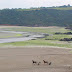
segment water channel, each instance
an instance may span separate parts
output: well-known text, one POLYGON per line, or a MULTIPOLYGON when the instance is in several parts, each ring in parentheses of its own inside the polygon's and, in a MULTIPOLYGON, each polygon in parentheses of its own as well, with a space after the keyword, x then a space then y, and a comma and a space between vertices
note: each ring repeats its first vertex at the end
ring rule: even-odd
POLYGON ((25 41, 34 39, 46 37, 45 36, 43 33, 38 33, 26 32, 22 32, 10 31, 0 31, 0 32, 9 33, 13 33, 22 34, 24 36, 19 37, 7 38, 0 38, 0 43, 5 43, 14 42, 21 41, 25 41))

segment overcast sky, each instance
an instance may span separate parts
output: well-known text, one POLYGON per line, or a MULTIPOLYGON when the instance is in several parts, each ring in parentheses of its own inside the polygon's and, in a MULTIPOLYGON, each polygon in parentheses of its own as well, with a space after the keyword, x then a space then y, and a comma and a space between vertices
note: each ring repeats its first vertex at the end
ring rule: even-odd
POLYGON ((37 7, 48 7, 55 6, 68 5, 68 4, 72 5, 72 0, 0 0, 0 9, 9 8, 24 8, 37 7))

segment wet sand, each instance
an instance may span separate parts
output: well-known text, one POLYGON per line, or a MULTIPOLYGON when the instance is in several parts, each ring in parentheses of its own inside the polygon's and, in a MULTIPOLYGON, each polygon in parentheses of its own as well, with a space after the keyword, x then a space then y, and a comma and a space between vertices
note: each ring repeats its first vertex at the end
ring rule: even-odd
POLYGON ((31 48, 27 47, 16 47, 14 48, 0 48, 0 72, 72 72, 72 52, 71 54, 72 50, 72 49, 57 48, 45 47, 31 47, 33 48, 29 47, 31 48), (32 64, 32 60, 34 60, 38 62, 42 62, 41 63, 40 65, 34 64, 32 64), (45 64, 44 65, 43 60, 45 60, 49 62, 53 62, 52 63, 51 65, 45 64))

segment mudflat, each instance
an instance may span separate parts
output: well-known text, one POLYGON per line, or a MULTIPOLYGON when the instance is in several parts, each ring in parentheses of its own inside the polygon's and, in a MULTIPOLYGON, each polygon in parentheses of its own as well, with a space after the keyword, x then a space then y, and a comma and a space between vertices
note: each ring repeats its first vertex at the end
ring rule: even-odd
POLYGON ((61 48, 57 48, 53 47, 55 48, 49 47, 17 47, 13 48, 0 48, 0 72, 72 72, 72 49, 61 48), (33 60, 37 62, 40 62, 39 66, 38 64, 33 64, 32 61, 33 60), (45 63, 44 65, 43 60, 48 61, 49 64, 51 61, 51 65, 45 63))

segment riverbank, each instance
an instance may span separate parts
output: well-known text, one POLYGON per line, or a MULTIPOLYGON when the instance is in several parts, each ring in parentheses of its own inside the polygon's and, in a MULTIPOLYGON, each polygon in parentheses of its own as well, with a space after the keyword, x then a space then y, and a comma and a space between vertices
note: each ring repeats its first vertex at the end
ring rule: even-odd
MULTIPOLYGON (((3 28, 0 28, 0 30, 4 31, 4 29, 7 34, 7 32, 10 33, 10 32, 14 33, 12 32, 22 34, 22 36, 20 37, 20 36, 16 38, 17 37, 15 37, 10 40, 12 40, 9 44, 9 42, 4 43, 0 43, 0 46, 54 46, 61 47, 72 48, 72 41, 60 41, 60 39, 68 38, 72 38, 72 35, 67 35, 63 34, 59 35, 61 34, 57 35, 54 34, 57 32, 64 33, 68 32, 72 32, 71 30, 65 29, 65 27, 53 27, 55 26, 49 27, 29 27, 15 26, 8 26, 7 28, 7 26, 3 28), (22 40, 21 42, 20 38, 22 38, 24 37, 28 38, 31 37, 29 38, 34 38, 36 39, 32 39, 25 41, 27 40, 22 39, 22 40), (26 34, 23 32, 28 32, 26 34), (45 38, 43 34, 47 35, 45 36, 45 38), (19 37, 19 41, 18 40, 19 37)), ((9 40, 11 39, 9 38, 8 38, 9 40)), ((0 42, 2 41, 1 39, 0 42)), ((4 39, 3 40, 4 42, 4 39)))

